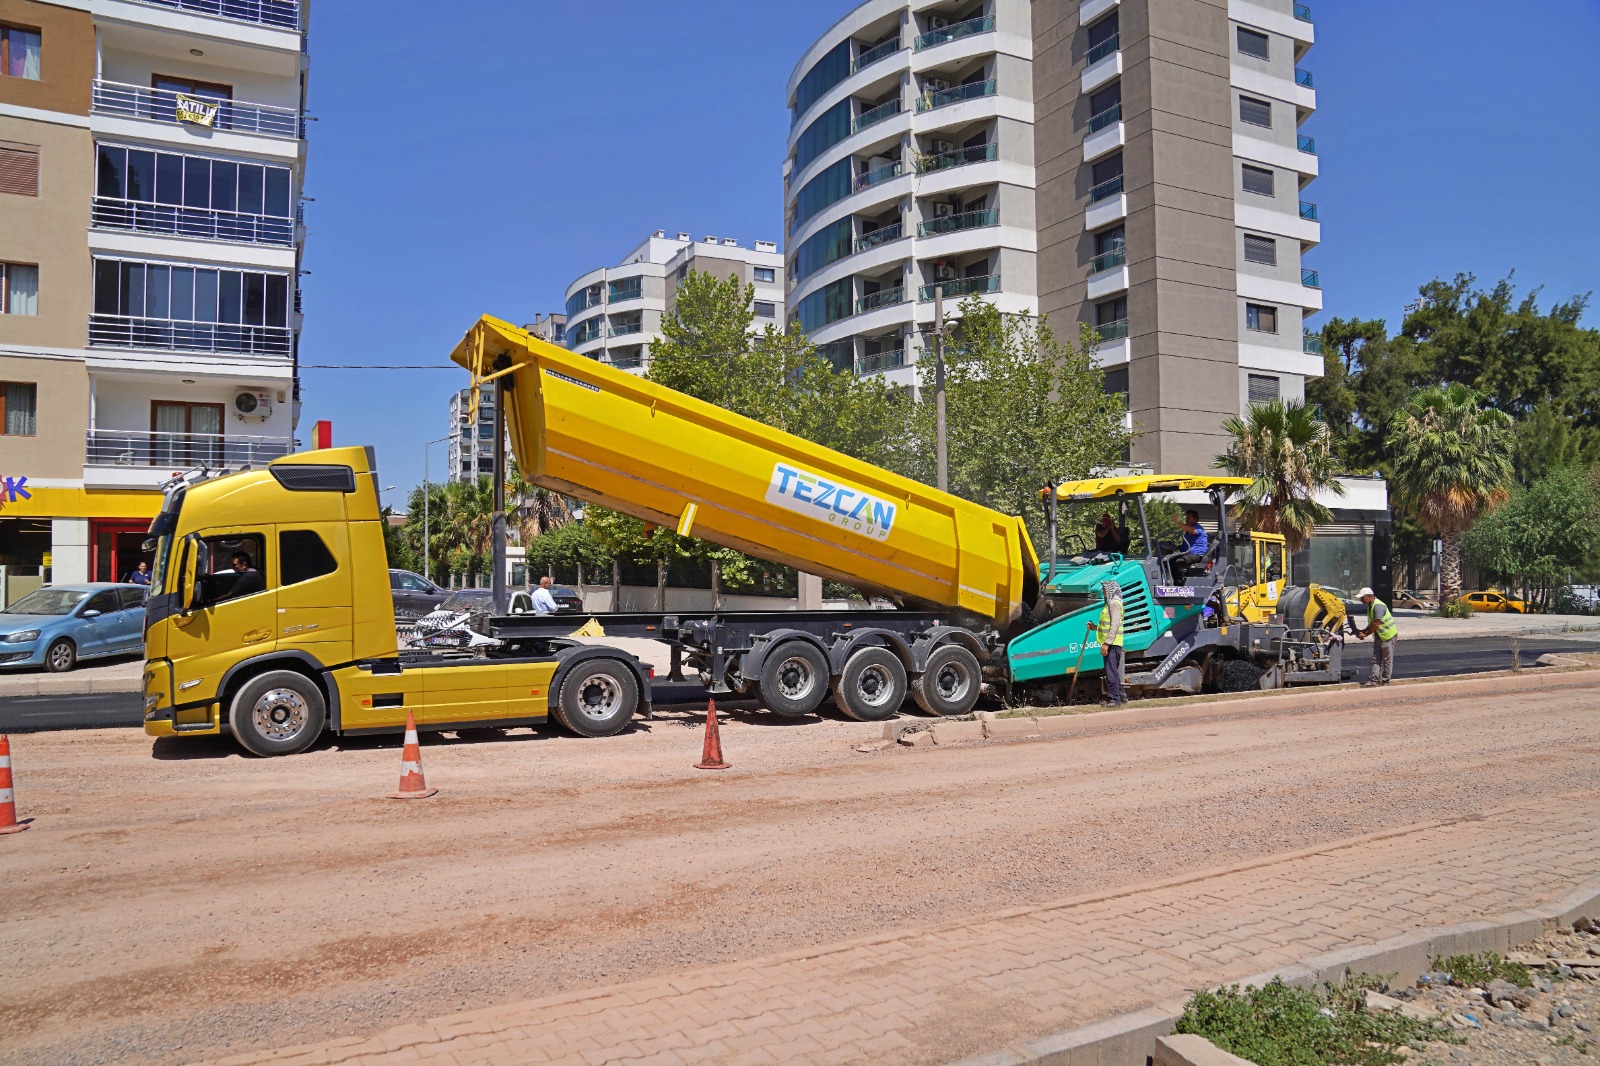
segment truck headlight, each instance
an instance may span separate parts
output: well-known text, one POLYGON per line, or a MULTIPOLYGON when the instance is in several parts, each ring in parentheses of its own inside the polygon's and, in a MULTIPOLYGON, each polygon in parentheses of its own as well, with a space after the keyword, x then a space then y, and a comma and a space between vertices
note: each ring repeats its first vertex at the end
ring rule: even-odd
POLYGON ((25 631, 15 632, 3 638, 3 643, 22 643, 35 641, 39 638, 41 631, 36 629, 25 631))

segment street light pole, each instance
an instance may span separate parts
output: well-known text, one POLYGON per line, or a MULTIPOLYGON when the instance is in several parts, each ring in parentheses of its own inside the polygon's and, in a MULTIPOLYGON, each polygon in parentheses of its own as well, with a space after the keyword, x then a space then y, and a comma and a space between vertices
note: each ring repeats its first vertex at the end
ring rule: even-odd
POLYGON ((943 353, 945 326, 943 303, 943 285, 936 285, 934 291, 935 315, 934 343, 935 347, 935 407, 936 429, 936 476, 938 490, 949 491, 947 436, 945 368, 943 353))
POLYGON ((431 582, 430 521, 430 511, 431 483, 429 475, 429 448, 433 445, 451 440, 453 435, 426 442, 424 448, 424 577, 431 582))

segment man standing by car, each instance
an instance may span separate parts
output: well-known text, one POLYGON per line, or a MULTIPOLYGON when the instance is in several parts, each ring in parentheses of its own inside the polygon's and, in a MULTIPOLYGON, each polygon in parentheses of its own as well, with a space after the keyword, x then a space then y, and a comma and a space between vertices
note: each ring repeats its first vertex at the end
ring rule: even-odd
POLYGON ((538 615, 550 615, 558 613, 558 607, 551 592, 552 582, 550 576, 542 576, 539 585, 532 593, 532 601, 534 612, 538 615))
POLYGON ((1356 631, 1357 638, 1364 639, 1369 636, 1375 636, 1373 660, 1369 679, 1362 683, 1363 687, 1389 684, 1393 674, 1394 646, 1399 634, 1397 622, 1389 606, 1376 598, 1373 590, 1369 587, 1360 589, 1358 597, 1368 610, 1368 625, 1356 631))

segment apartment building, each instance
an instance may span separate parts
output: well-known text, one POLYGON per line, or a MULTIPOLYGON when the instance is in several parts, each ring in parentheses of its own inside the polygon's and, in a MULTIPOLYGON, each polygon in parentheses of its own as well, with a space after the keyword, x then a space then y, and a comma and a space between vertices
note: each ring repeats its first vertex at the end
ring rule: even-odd
POLYGON ((175 472, 201 465, 232 468, 266 461, 291 451, 297 408, 298 278, 304 235, 299 209, 306 156, 303 117, 308 66, 304 30, 310 0, 0 0, 0 410, 0 599, 10 600, 40 583, 120 578, 142 558, 140 543, 160 503, 159 486, 175 472))
POLYGON ((479 386, 479 401, 475 411, 472 404, 472 388, 462 389, 451 396, 449 403, 449 454, 446 480, 450 482, 470 482, 495 473, 494 459, 495 388, 492 384, 479 386))
POLYGON ((784 168, 790 322, 803 329, 837 367, 910 385, 935 312, 935 289, 942 286, 948 316, 968 295, 980 295, 1008 313, 1035 315, 1038 311, 1032 15, 1030 0, 867 0, 827 30, 801 57, 786 87, 792 126, 784 168))
POLYGON ((1306 380, 1322 374, 1321 350, 1304 325, 1323 305, 1319 275, 1304 260, 1321 239, 1318 209, 1306 193, 1319 168, 1315 141, 1301 129, 1317 108, 1313 77, 1304 64, 1315 37, 1310 7, 1292 0, 1039 0, 1033 4, 1036 65, 1040 310, 1057 322, 1084 321, 1098 327, 1108 386, 1127 395, 1132 419, 1145 433, 1133 447, 1133 461, 1161 468, 1204 466, 1228 445, 1221 423, 1254 401, 1303 397, 1306 380))
POLYGON ((784 260, 775 242, 755 241, 752 247, 743 247, 737 239, 706 236, 696 242, 686 231, 669 238, 664 230, 657 230, 614 267, 597 268, 577 278, 566 290, 566 347, 621 369, 641 374, 647 369, 650 343, 661 335, 661 320, 675 313, 677 288, 692 270, 754 286, 754 329, 760 331, 769 323, 781 326, 784 320, 784 260))

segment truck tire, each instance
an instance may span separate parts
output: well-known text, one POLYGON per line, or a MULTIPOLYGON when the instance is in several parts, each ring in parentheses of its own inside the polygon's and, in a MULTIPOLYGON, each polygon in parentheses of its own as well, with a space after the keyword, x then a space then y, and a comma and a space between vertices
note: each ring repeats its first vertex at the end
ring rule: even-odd
POLYGON ((858 721, 883 721, 897 714, 907 695, 907 674, 900 659, 884 647, 865 647, 852 654, 833 686, 834 701, 846 715, 858 721))
POLYGON ((770 652, 763 663, 758 682, 758 694, 766 708, 783 717, 801 717, 813 713, 828 695, 829 667, 821 651, 803 640, 790 640, 784 642, 770 652))
POLYGON ((1226 692, 1237 692, 1258 691, 1264 671, 1253 663, 1243 659, 1233 659, 1225 662, 1222 667, 1221 691, 1226 692))
POLYGON ((632 670, 612 658, 581 661, 565 676, 554 708, 557 719, 568 731, 580 737, 597 738, 616 735, 629 725, 638 706, 638 685, 632 670))
POLYGON ((926 713, 944 717, 964 715, 972 710, 981 694, 982 674, 978 659, 970 650, 958 644, 945 644, 938 647, 929 655, 924 672, 912 680, 910 688, 912 699, 926 713))
POLYGON ((289 670, 274 670, 251 678, 235 692, 228 709, 229 727, 236 741, 249 752, 264 757, 291 755, 305 751, 322 735, 326 722, 326 700, 319 686, 305 675, 289 670))

